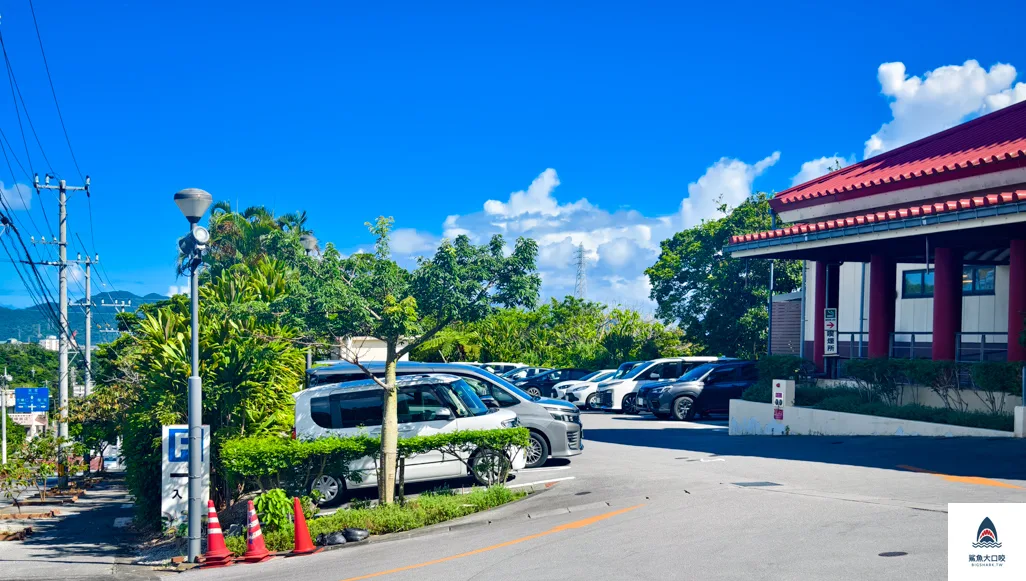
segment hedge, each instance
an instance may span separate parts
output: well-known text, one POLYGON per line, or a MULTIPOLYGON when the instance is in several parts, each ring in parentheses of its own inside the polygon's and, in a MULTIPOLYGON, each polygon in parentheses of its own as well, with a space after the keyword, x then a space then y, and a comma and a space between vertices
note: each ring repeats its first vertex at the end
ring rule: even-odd
MULTIPOLYGON (((294 494, 305 492, 305 486, 315 477, 326 472, 352 480, 360 477, 349 469, 349 463, 364 457, 377 457, 380 449, 380 439, 361 435, 355 436, 322 438, 313 440, 292 439, 274 436, 261 436, 235 439, 224 442, 221 448, 221 461, 226 474, 235 482, 264 490, 282 488, 294 494)), ((501 450, 525 448, 529 445, 529 431, 523 427, 486 430, 467 430, 398 439, 398 457, 403 459, 430 451, 438 451, 455 456, 467 456, 476 449, 501 450)))

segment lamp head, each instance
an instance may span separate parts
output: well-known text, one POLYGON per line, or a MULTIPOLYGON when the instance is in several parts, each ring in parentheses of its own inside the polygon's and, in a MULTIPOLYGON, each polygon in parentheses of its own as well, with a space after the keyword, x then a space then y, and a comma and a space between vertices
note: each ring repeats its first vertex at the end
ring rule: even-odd
POLYGON ((174 201, 188 221, 192 224, 197 224, 212 203, 212 195, 203 190, 195 188, 187 188, 175 193, 174 196, 174 201))
POLYGON ((318 241, 314 235, 310 234, 303 234, 298 238, 301 244, 307 253, 312 253, 317 249, 318 241))

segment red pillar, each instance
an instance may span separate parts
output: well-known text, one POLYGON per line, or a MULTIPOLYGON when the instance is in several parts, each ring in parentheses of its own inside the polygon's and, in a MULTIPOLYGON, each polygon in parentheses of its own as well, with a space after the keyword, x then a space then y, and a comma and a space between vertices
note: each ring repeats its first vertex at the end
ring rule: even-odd
POLYGON ((823 312, 826 307, 826 288, 827 284, 826 263, 817 260, 814 264, 815 279, 812 317, 814 322, 813 343, 814 341, 813 356, 814 363, 817 371, 824 371, 825 330, 824 325, 823 312))
POLYGON ((870 262, 869 336, 868 345, 868 354, 870 358, 888 357, 890 337, 894 330, 895 318, 896 265, 893 259, 884 255, 872 254, 870 262))
POLYGON ((1024 316, 1026 316, 1026 239, 1011 240, 1010 248, 1009 292, 1008 299, 1008 346, 1007 357, 1008 361, 1026 361, 1026 348, 1021 344, 1020 339, 1024 329, 1024 316))
POLYGON ((954 360, 956 355, 956 334, 960 332, 962 315, 962 253, 953 248, 936 248, 935 255, 933 318, 932 360, 954 360))

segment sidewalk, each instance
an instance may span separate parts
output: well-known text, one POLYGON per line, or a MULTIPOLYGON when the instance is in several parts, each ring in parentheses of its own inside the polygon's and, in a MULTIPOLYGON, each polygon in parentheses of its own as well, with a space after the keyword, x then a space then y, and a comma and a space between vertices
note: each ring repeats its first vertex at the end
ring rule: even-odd
POLYGON ((146 567, 127 565, 131 551, 125 544, 131 529, 122 528, 132 517, 131 501, 124 486, 123 477, 115 476, 92 488, 75 503, 59 507, 60 514, 57 518, 28 521, 35 533, 26 540, 0 543, 0 576, 5 580, 28 580, 51 579, 77 580, 108 579, 157 579, 156 573, 146 567))

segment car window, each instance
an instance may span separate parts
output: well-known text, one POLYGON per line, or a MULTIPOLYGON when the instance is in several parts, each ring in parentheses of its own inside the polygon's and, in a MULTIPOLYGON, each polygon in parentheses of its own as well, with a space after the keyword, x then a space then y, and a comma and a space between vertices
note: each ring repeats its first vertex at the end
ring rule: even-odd
POLYGON ((746 381, 753 381, 758 379, 758 368, 754 365, 746 365, 741 368, 741 378, 746 381))
POLYGON ((350 428, 380 426, 382 422, 383 391, 379 389, 369 390, 349 391, 330 395, 334 406, 339 412, 338 424, 332 426, 338 428, 350 428))
POLYGON ((472 387, 467 384, 463 379, 459 379, 450 383, 440 386, 441 393, 446 396, 449 402, 455 409, 457 417, 465 417, 473 415, 484 415, 488 413, 488 409, 480 399, 472 387))
POLYGON ((707 363, 698 366, 691 369, 682 375, 680 379, 684 381, 701 381, 713 370, 717 368, 716 365, 707 363))
POLYGON ((608 373, 601 371, 595 371, 581 377, 579 379, 583 381, 597 381, 603 379, 608 373))
POLYGON ((545 379, 552 381, 564 381, 567 377, 567 370, 555 370, 545 375, 545 379))
POLYGON ((311 419, 320 427, 329 429, 333 428, 330 397, 328 396, 310 398, 310 407, 311 419))
POLYGON ((640 364, 633 368, 623 376, 621 376, 625 379, 631 379, 637 377, 643 373, 646 375, 648 374, 650 369, 652 369, 653 365, 646 362, 644 364, 640 364))
POLYGON ((434 421, 438 409, 448 408, 437 395, 434 385, 404 387, 399 390, 397 403, 399 423, 420 422, 434 421))
POLYGON ((488 383, 480 379, 469 377, 462 378, 475 392, 479 397, 484 396, 490 396, 494 398, 500 407, 508 407, 516 405, 521 402, 499 387, 488 383))
POLYGON ((737 368, 734 366, 722 366, 715 369, 706 377, 705 381, 708 382, 727 381, 735 378, 737 373, 737 368))
POLYGON ((586 370, 576 369, 572 369, 569 374, 569 379, 575 379, 575 380, 592 375, 592 373, 588 373, 586 370))
POLYGON ((659 371, 660 379, 675 379, 681 377, 681 367, 679 362, 669 362, 661 365, 659 371))

